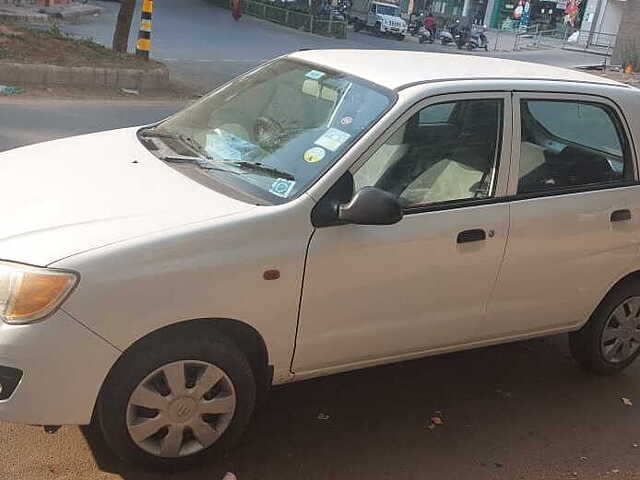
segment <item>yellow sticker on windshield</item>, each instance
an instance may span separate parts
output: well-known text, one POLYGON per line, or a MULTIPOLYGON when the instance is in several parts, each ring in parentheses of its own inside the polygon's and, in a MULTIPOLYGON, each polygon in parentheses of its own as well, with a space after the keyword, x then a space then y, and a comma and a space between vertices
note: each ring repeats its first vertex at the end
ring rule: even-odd
POLYGON ((325 156, 326 152, 323 148, 319 147, 313 147, 309 149, 304 153, 304 160, 308 163, 316 163, 321 161, 325 156))

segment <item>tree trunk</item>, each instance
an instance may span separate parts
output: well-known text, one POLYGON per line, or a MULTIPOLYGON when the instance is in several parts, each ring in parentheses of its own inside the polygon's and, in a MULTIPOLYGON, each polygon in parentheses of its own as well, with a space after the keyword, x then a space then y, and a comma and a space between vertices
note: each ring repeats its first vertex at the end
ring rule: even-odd
POLYGON ((614 64, 618 64, 631 65, 637 71, 640 67, 640 1, 636 0, 627 0, 626 3, 620 27, 618 32, 615 52, 612 60, 614 64))
POLYGON ((122 0, 118 16, 117 23, 113 39, 113 50, 120 53, 126 53, 128 48, 128 43, 134 12, 135 12, 136 0, 122 0))

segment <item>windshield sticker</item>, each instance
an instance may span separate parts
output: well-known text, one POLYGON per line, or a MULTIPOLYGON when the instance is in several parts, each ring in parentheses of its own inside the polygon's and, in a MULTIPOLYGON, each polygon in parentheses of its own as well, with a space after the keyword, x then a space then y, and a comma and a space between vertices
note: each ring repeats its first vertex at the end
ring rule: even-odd
POLYGON ((308 163, 316 163, 321 161, 325 156, 326 152, 323 148, 319 147, 313 147, 309 149, 304 153, 304 160, 308 163))
POLYGON ((353 121, 353 117, 346 115, 340 120, 340 124, 343 126, 347 126, 351 124, 353 121))
POLYGON ((271 186, 269 192, 279 197, 284 198, 288 198, 292 191, 294 187, 296 182, 292 180, 282 179, 284 178, 278 178, 271 186))
POLYGON ((315 70, 310 70, 305 76, 310 79, 314 80, 318 80, 324 76, 325 76, 325 73, 315 70))
POLYGON ((314 142, 316 146, 317 145, 333 152, 335 151, 344 143, 349 139, 351 135, 338 129, 334 128, 329 128, 323 135, 314 142))

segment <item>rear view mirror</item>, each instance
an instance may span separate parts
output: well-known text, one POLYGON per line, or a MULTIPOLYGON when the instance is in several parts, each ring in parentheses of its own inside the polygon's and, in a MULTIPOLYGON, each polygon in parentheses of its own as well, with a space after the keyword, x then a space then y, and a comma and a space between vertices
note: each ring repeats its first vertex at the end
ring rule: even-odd
POLYGON ((364 225, 390 225, 399 222, 403 216, 403 209, 397 197, 390 193, 375 187, 364 187, 354 195, 351 201, 338 207, 338 218, 345 222, 364 225))

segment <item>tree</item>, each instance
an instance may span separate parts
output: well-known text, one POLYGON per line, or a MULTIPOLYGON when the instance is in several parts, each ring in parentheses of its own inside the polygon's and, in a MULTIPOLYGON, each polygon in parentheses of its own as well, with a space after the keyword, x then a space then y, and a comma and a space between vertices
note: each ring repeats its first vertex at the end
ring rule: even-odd
POLYGON ((631 65, 636 71, 640 69, 640 3, 636 0, 627 0, 625 5, 621 23, 617 37, 616 47, 613 59, 613 63, 627 65, 631 65))
POLYGON ((122 0, 117 20, 116 28, 114 34, 112 47, 115 52, 126 53, 128 48, 128 42, 136 4, 136 0, 122 0))

